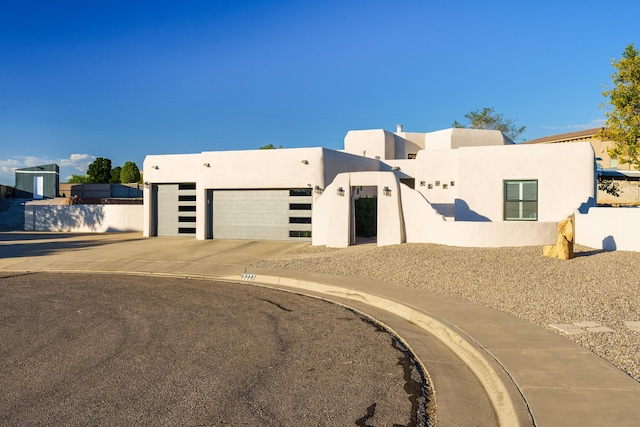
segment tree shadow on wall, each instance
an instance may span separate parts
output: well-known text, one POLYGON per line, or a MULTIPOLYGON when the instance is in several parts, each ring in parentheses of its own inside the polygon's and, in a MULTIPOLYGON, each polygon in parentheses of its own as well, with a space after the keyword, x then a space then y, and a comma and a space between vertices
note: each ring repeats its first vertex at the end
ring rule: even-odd
POLYGON ((35 231, 74 232, 89 232, 104 231, 102 226, 105 216, 103 205, 78 205, 62 206, 54 205, 48 206, 44 205, 42 206, 35 206, 34 210, 27 208, 27 217, 25 221, 26 228, 31 228, 35 231))

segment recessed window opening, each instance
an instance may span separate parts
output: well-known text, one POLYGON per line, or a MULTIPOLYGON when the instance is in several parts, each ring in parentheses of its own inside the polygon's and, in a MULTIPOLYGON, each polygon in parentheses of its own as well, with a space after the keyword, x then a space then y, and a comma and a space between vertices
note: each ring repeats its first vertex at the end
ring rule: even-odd
POLYGON ((300 196, 311 196, 312 194, 312 188, 304 188, 302 189, 290 189, 289 191, 289 195, 293 197, 300 196))
POLYGON ((538 180, 504 180, 504 219, 510 221, 537 221, 538 213, 538 180))
POLYGON ((196 184, 194 183, 182 183, 178 185, 180 191, 181 190, 195 190, 196 188, 196 184))
POLYGON ((196 201, 196 195, 179 195, 178 198, 179 201, 196 201))
POLYGON ((311 224, 311 217, 289 217, 289 223, 292 224, 311 224))
POLYGON ((290 231, 289 232, 289 237, 292 238, 311 238, 311 231, 298 231, 292 230, 290 231))
POLYGON ((309 203, 290 203, 289 205, 289 209, 292 210, 310 210, 312 209, 312 205, 309 203))

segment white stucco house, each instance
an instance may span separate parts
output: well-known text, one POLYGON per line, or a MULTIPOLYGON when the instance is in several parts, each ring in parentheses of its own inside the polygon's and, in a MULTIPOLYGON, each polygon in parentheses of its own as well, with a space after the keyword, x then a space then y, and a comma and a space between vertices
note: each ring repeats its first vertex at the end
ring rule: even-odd
POLYGON ((191 236, 197 239, 307 240, 316 245, 343 247, 355 243, 354 198, 377 195, 377 242, 378 246, 408 242, 438 243, 459 246, 517 246, 555 244, 557 223, 578 211, 585 212, 595 204, 595 153, 589 142, 558 145, 517 145, 496 130, 449 129, 426 133, 408 133, 399 125, 396 131, 372 130, 349 131, 344 140, 344 149, 308 148, 207 152, 175 155, 148 155, 144 162, 144 211, 143 234, 147 236, 191 236))

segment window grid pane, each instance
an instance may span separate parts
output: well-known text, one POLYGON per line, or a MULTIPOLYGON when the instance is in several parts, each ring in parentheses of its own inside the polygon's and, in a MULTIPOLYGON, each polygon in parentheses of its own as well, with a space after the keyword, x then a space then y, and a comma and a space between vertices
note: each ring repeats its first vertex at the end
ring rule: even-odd
POLYGON ((537 221, 537 180, 510 180, 504 182, 504 220, 527 221, 537 221))

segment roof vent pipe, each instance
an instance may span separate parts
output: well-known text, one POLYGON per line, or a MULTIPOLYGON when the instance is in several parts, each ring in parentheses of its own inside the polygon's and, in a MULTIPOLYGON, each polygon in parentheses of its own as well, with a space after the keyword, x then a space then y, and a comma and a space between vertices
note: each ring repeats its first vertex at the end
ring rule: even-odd
POLYGON ((395 133, 399 133, 403 132, 403 125, 401 124, 397 124, 396 126, 397 128, 397 132, 395 133))

